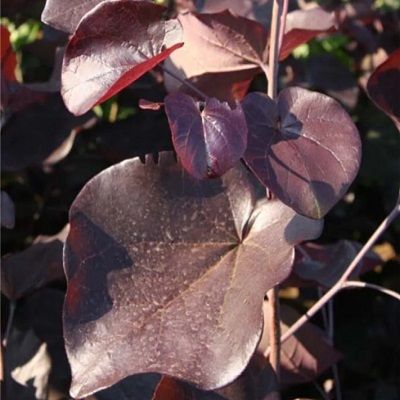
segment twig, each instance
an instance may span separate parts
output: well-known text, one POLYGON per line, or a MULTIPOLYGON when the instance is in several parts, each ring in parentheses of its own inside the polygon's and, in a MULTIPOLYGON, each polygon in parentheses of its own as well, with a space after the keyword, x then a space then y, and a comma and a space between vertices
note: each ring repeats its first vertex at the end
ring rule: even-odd
POLYGON ((269 66, 267 78, 268 78, 268 96, 274 99, 277 97, 278 81, 278 66, 280 50, 283 38, 288 7, 288 0, 274 0, 273 4, 271 26, 269 56, 268 60, 269 62, 269 66))
POLYGON ((3 347, 6 348, 9 336, 11 332, 11 330, 13 323, 15 312, 16 306, 16 302, 15 300, 11 300, 9 304, 9 314, 7 322, 6 329, 2 343, 3 347))
POLYGON ((267 92, 269 97, 275 99, 277 95, 278 66, 279 44, 279 36, 280 16, 282 9, 282 0, 273 0, 273 4, 270 35, 269 59, 269 75, 268 88, 267 92))
POLYGON ((345 272, 332 288, 327 291, 317 302, 284 333, 281 338, 281 343, 285 341, 296 332, 330 300, 333 296, 343 288, 345 283, 349 277, 356 268, 359 263, 387 228, 400 213, 400 195, 395 207, 390 213, 382 222, 356 256, 347 268, 345 272))
POLYGON ((268 302, 268 318, 267 325, 269 329, 269 340, 271 351, 269 356, 271 365, 275 373, 278 384, 280 380, 280 338, 281 334, 280 323, 280 315, 279 292, 279 285, 275 286, 267 292, 268 302))
POLYGON ((181 78, 177 75, 165 67, 166 66, 161 65, 161 69, 166 73, 181 83, 189 88, 202 98, 202 100, 206 100, 208 96, 194 85, 187 80, 181 78))
POLYGON ((400 294, 392 290, 384 288, 382 286, 370 283, 358 281, 345 281, 343 285, 343 289, 365 288, 366 288, 378 291, 383 294, 390 296, 400 301, 400 294))
MULTIPOLYGON (((268 86, 267 95, 273 99, 277 98, 278 76, 278 67, 280 47, 279 37, 280 27, 285 25, 286 15, 283 11, 287 6, 288 0, 273 0, 273 5, 271 26, 269 56, 269 66, 267 69, 264 65, 263 69, 268 79, 268 86)), ((280 338, 281 334, 280 325, 279 285, 278 284, 267 292, 269 313, 268 314, 268 323, 270 346, 271 349, 270 360, 271 365, 275 373, 278 385, 278 391, 273 395, 276 399, 280 398, 279 388, 280 376, 280 359, 281 347, 280 338)), ((268 197, 268 189, 267 194, 268 197)))

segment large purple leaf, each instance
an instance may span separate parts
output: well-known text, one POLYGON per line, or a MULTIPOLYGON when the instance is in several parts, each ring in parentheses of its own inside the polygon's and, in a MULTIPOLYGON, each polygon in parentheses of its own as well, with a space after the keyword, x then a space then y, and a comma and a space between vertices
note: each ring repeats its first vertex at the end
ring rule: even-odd
MULTIPOLYGON (((233 14, 226 10, 220 13, 208 14, 187 13, 179 16, 179 20, 182 25, 184 46, 173 53, 165 62, 165 67, 172 71, 182 79, 188 79, 194 81, 210 74, 230 74, 224 83, 229 91, 234 83, 250 80, 260 71, 260 66, 265 64, 267 56, 266 49, 268 34, 261 24, 233 14)), ((214 95, 213 91, 214 79, 207 79, 202 85, 202 90, 209 95, 214 95)), ((166 73, 165 78, 167 89, 173 91, 177 81, 166 73)), ((221 86, 220 80, 217 85, 221 86)))
POLYGON ((64 250, 68 287, 64 310, 64 335, 73 377, 71 395, 81 397, 113 384, 129 375, 144 372, 158 372, 193 382, 205 390, 220 387, 232 381, 243 371, 256 347, 262 330, 262 305, 265 292, 289 274, 293 260, 293 244, 320 234, 322 223, 298 215, 277 200, 256 205, 254 192, 245 169, 241 167, 232 169, 220 179, 196 180, 186 173, 175 161, 172 153, 161 153, 158 166, 148 158, 144 166, 139 159, 127 160, 100 173, 86 185, 72 205, 70 212, 71 229, 64 250))
POLYGON ((220 176, 235 165, 244 154, 247 144, 247 127, 245 117, 239 102, 233 110, 227 103, 222 103, 213 98, 209 98, 203 103, 196 102, 192 97, 182 93, 169 94, 165 99, 165 109, 170 125, 174 147, 183 166, 190 174, 199 179, 220 176))
POLYGON ((245 161, 262 183, 270 189, 283 202, 301 214, 314 218, 321 218, 341 199, 354 179, 359 168, 361 155, 361 144, 357 130, 350 117, 336 101, 322 94, 295 87, 291 87, 282 91, 275 102, 262 93, 251 93, 244 100, 242 104, 245 113, 249 131, 248 146, 245 155, 245 161))
POLYGON ((400 48, 389 55, 388 59, 379 66, 372 74, 367 83, 367 92, 376 105, 389 116, 400 131, 400 90, 398 89, 400 86, 400 48))
POLYGON ((62 95, 69 110, 75 114, 82 114, 97 104, 106 100, 140 77, 166 58, 172 52, 183 45, 181 24, 176 20, 163 21, 162 16, 165 8, 145 1, 119 0, 106 0, 87 13, 79 24, 66 49, 62 71, 62 95))
POLYGON ((47 0, 40 19, 45 23, 52 26, 57 29, 70 33, 73 33, 78 25, 83 16, 93 8, 104 0, 47 0))

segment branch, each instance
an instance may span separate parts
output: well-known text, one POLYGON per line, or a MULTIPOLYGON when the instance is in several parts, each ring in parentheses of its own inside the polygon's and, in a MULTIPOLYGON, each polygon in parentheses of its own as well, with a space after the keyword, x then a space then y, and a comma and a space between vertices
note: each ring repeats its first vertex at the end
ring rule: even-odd
POLYGON ((280 338, 281 334, 280 323, 280 315, 279 292, 279 286, 277 285, 270 289, 267 293, 268 300, 267 307, 268 305, 268 310, 267 314, 268 318, 267 325, 269 329, 269 340, 271 351, 269 356, 271 365, 275 373, 277 381, 280 382, 280 338))
POLYGON ((400 294, 392 290, 388 289, 385 288, 379 285, 358 281, 348 281, 343 283, 343 289, 365 288, 366 288, 378 291, 383 294, 393 297, 395 299, 400 301, 400 294))
POLYGON ((278 80, 278 66, 280 50, 283 38, 288 7, 288 0, 274 0, 273 4, 271 26, 270 36, 269 59, 268 57, 269 66, 267 78, 268 78, 268 96, 274 99, 277 97, 278 80))
MULTIPOLYGON (((284 29, 286 18, 288 4, 288 0, 273 0, 273 5, 271 26, 269 54, 269 66, 267 69, 264 65, 263 69, 268 79, 268 88, 267 93, 273 100, 277 98, 278 76, 278 67, 280 48, 280 30, 284 29)), ((275 373, 278 385, 280 381, 280 354, 281 350, 280 335, 281 337, 280 320, 279 291, 279 285, 278 284, 267 292, 268 300, 268 325, 270 345, 271 350, 270 359, 271 365, 275 373)), ((274 398, 279 400, 280 396, 279 389, 274 394, 274 398)), ((267 194, 268 197, 268 189, 267 194)))
POLYGON ((296 332, 329 301, 332 297, 344 287, 347 280, 354 270, 355 270, 359 263, 387 228, 395 219, 400 212, 400 194, 395 206, 388 216, 385 218, 353 260, 347 268, 345 272, 332 288, 330 289, 301 317, 281 336, 281 344, 296 332))

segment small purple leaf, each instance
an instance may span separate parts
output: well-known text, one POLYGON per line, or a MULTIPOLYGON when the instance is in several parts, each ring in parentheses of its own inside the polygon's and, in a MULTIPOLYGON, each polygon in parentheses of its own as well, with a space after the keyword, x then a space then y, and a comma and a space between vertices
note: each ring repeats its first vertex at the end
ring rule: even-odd
POLYGON ((62 71, 62 93, 66 106, 72 113, 79 115, 89 110, 95 105, 108 99, 149 71, 166 58, 176 49, 182 46, 182 29, 178 20, 166 20, 161 19, 165 8, 146 1, 116 0, 106 0, 87 13, 80 22, 66 49, 62 71))
POLYGON ((204 104, 183 93, 169 94, 165 99, 165 109, 170 125, 174 147, 183 166, 190 174, 199 179, 220 176, 235 165, 244 154, 247 144, 247 129, 246 120, 242 108, 238 102, 233 110, 226 102, 220 102, 214 98, 207 98, 204 104))
POLYGON ((263 93, 250 93, 242 103, 249 129, 248 144, 244 159, 261 182, 270 189, 283 202, 301 214, 314 218, 321 218, 341 199, 354 179, 359 168, 361 155, 361 144, 357 129, 344 109, 334 100, 322 94, 295 87, 291 87, 282 91, 279 95, 276 103, 263 93))

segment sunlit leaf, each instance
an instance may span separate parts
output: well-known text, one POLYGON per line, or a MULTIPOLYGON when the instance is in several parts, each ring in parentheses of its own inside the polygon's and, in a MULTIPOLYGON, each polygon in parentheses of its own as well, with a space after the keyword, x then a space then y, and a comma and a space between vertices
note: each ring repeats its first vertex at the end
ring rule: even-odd
POLYGON ((359 169, 361 154, 361 144, 357 129, 344 109, 334 100, 322 94, 295 87, 283 89, 275 102, 262 93, 250 93, 242 103, 246 116, 249 131, 248 144, 244 159, 262 183, 271 190, 283 202, 301 214, 314 218, 321 218, 341 199, 354 179, 359 169))
POLYGON ((232 169, 220 179, 199 181, 186 174, 169 153, 162 153, 157 166, 148 158, 144 166, 139 159, 127 160, 104 171, 89 182, 76 199, 70 210, 71 229, 65 247, 65 267, 68 280, 68 288, 64 310, 64 335, 73 377, 71 392, 72 396, 81 397, 111 385, 131 374, 146 372, 158 372, 192 382, 204 389, 212 389, 229 383, 243 371, 257 346, 262 327, 261 309, 265 292, 289 274, 293 260, 293 246, 300 241, 317 236, 321 229, 321 223, 298 215, 277 200, 256 205, 254 192, 244 168, 232 169))

